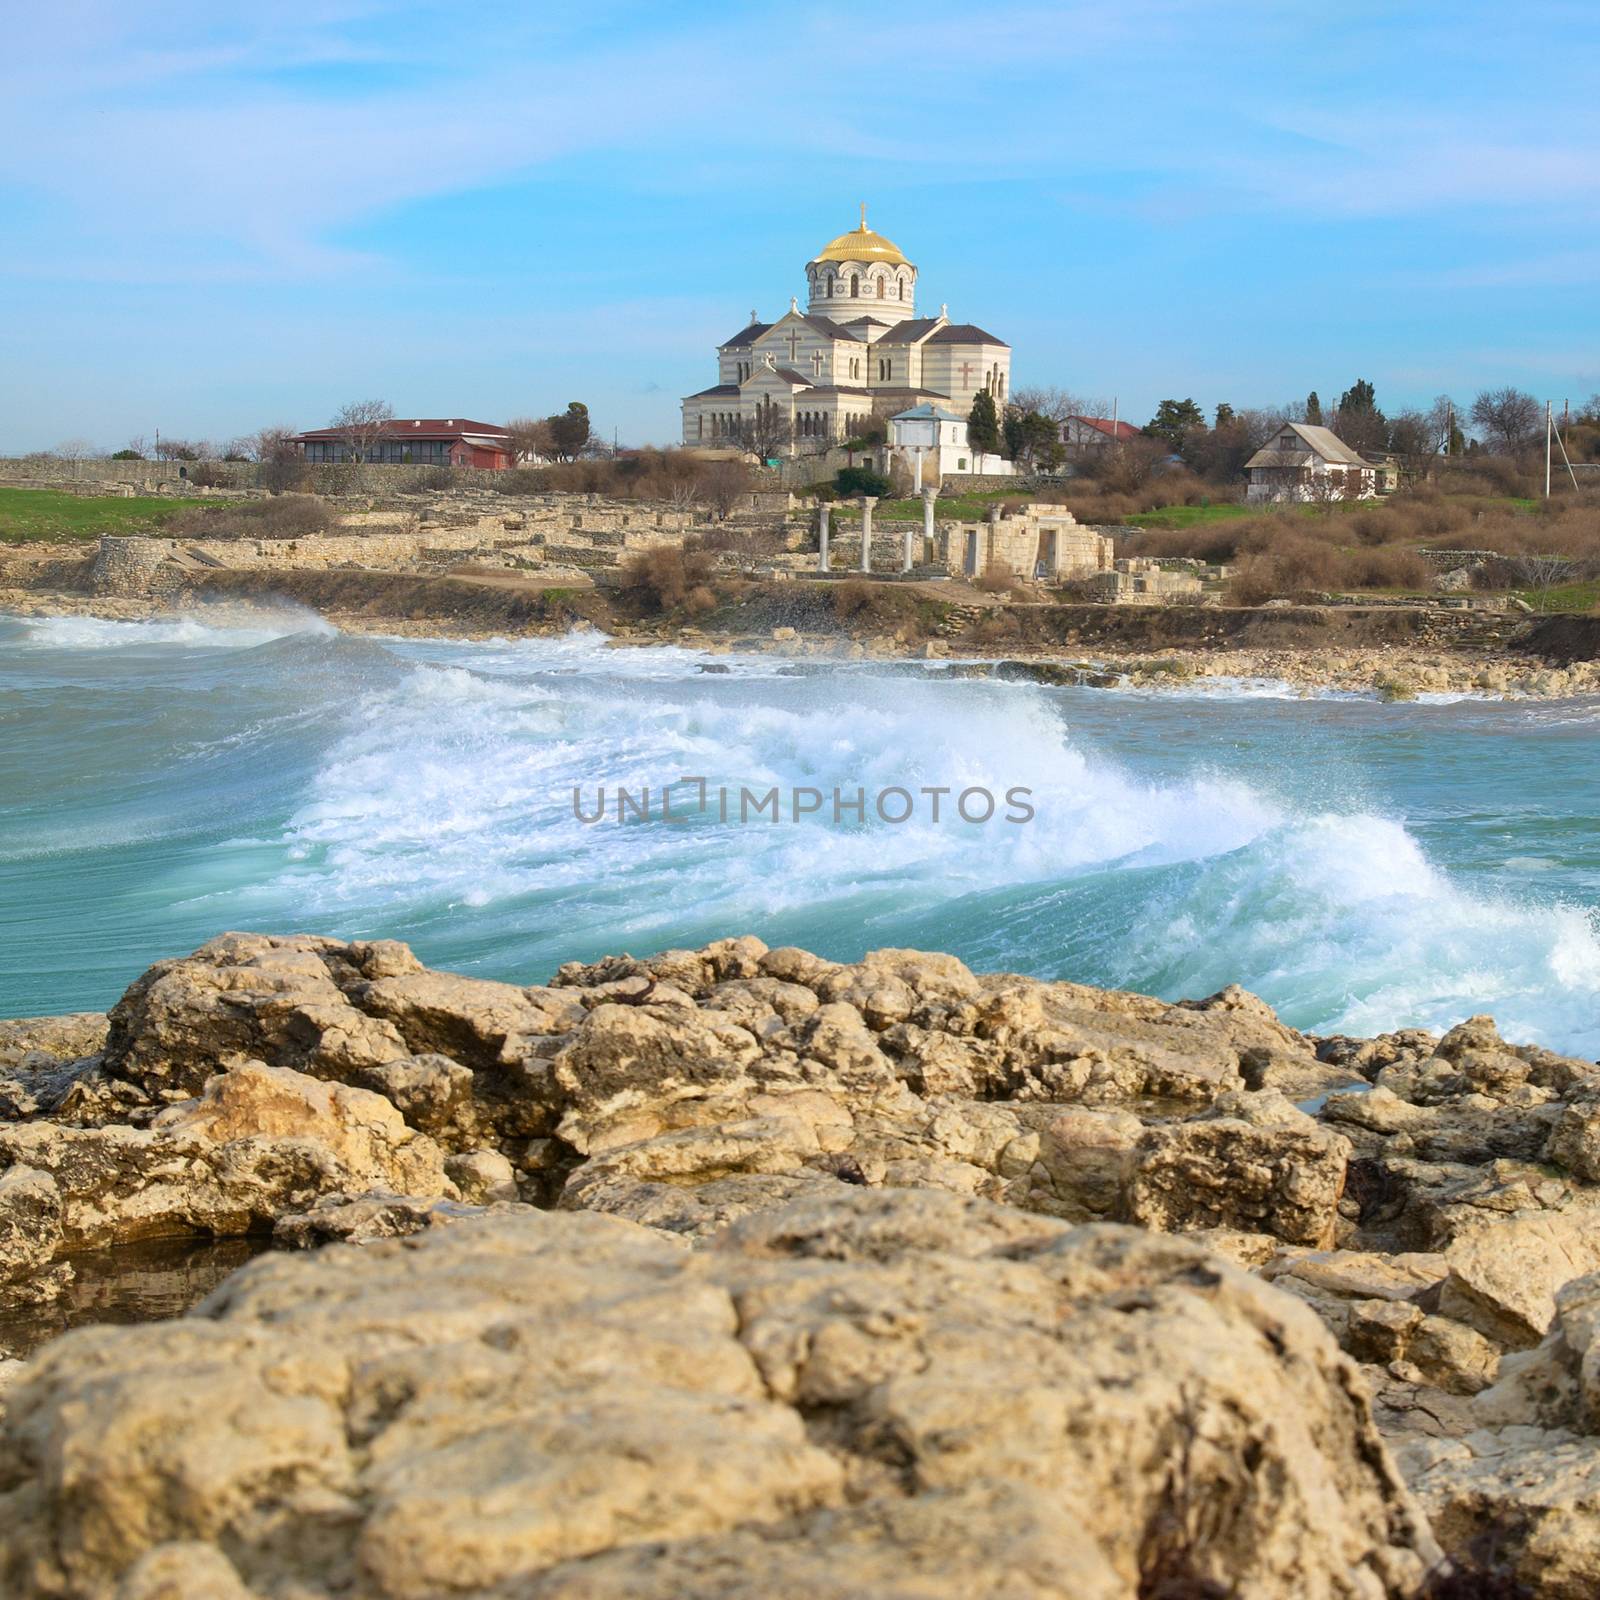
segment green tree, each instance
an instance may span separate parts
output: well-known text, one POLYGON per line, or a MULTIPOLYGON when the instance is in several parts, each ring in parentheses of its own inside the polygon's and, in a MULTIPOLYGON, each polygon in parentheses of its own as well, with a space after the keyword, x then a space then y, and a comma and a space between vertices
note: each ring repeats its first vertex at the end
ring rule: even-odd
POLYGON ((1338 408, 1340 414, 1377 411, 1374 386, 1368 380, 1358 379, 1341 397, 1338 408))
POLYGON ((1388 422, 1376 404, 1374 386, 1367 380, 1359 379, 1341 395, 1333 429, 1341 440, 1359 453, 1382 452, 1388 445, 1388 422))
POLYGON ((1219 402, 1216 407, 1213 427, 1217 429, 1224 429, 1233 424, 1236 419, 1235 409, 1229 404, 1224 402, 1219 402))
POLYGON ((582 402, 569 402, 566 412, 555 414, 546 419, 550 432, 551 442, 556 459, 562 461, 576 460, 590 441, 592 429, 588 409, 582 402))
POLYGON ((1323 422, 1323 417, 1320 399, 1317 391, 1313 390, 1308 395, 1305 406, 1305 420, 1308 425, 1320 426, 1323 422))
POLYGON ((968 418, 968 440, 973 451, 980 454, 997 454, 1001 452, 1002 440, 1001 429, 993 396, 986 390, 982 390, 975 396, 968 418))
POLYGON ((1183 400, 1165 399, 1159 404, 1155 415, 1143 430, 1148 436, 1166 441, 1176 453, 1182 454, 1190 436, 1205 429, 1205 419, 1202 411, 1192 397, 1183 400))
POLYGON ((1003 425, 1005 454, 1015 462, 1048 467, 1058 465, 1063 453, 1061 445, 1059 424, 1039 411, 1013 404, 1007 408, 1003 425))

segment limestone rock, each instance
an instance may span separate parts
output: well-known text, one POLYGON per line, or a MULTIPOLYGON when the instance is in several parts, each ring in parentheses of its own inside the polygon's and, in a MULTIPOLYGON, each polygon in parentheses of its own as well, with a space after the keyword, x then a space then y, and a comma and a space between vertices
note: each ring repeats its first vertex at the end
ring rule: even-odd
POLYGON ((695 1253, 629 1223, 584 1213, 491 1216, 385 1243, 258 1259, 177 1323, 75 1331, 44 1349, 13 1388, 0 1435, 0 1591, 27 1600, 201 1592, 419 1600, 438 1595, 665 1596, 835 1592, 845 1570, 855 1591, 897 1596, 1131 1594, 1157 1561, 1176 1556, 1197 1593, 1208 1580, 1242 1593, 1350 1600, 1409 1597, 1436 1550, 1371 1424, 1355 1371, 1304 1309, 1191 1244, 1116 1227, 1082 1228, 936 1192, 876 1192, 836 1183, 831 1193, 745 1218, 695 1253))
POLYGON ((38 1237, 65 1251, 189 1233, 227 1236, 270 1227, 279 1215, 306 1209, 324 1194, 358 1192, 377 1183, 393 1192, 430 1196, 450 1192, 441 1153, 430 1139, 409 1129, 393 1106, 377 1095, 254 1062, 243 1062, 209 1080, 199 1099, 172 1107, 151 1127, 74 1128, 36 1122, 0 1128, 0 1162, 10 1169, 0 1181, 40 1200, 38 1237), (45 1203, 46 1184, 57 1197, 45 1203))
POLYGON ((1296 1110, 1279 1095, 1227 1095, 1206 1115, 1181 1124, 1153 1128, 1143 1135, 1133 1155, 1134 1168, 1127 1196, 1127 1218, 1144 1226, 1172 1232, 1185 1227, 1222 1227, 1270 1234, 1291 1243, 1322 1247, 1331 1245, 1350 1147, 1347 1141, 1296 1110))
POLYGON ((1482 1219, 1459 1233, 1444 1249, 1450 1270, 1439 1301, 1441 1311, 1514 1349, 1535 1345, 1547 1332, 1556 1311, 1556 1293, 1563 1285, 1600 1267, 1600 1217, 1586 1210, 1563 1212, 1534 1211, 1482 1219))

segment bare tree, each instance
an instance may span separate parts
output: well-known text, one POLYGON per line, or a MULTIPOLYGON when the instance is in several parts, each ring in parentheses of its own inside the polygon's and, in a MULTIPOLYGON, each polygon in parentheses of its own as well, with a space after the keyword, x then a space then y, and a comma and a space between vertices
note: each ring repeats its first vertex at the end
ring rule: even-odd
POLYGON ((1415 409, 1406 409, 1391 419, 1390 442, 1406 484, 1415 484, 1426 480, 1433 471, 1445 440, 1441 438, 1438 417, 1415 409))
POLYGON ((1549 596, 1554 589, 1572 580, 1576 566, 1570 558, 1551 554, 1524 554, 1510 558, 1510 566, 1514 580, 1520 586, 1536 595, 1536 610, 1549 610, 1549 596))
POLYGON ((60 459, 76 464, 86 460, 99 458, 103 453, 90 441, 80 438, 73 438, 61 442, 55 446, 51 454, 60 459))
POLYGON ((793 428, 789 417, 771 401, 760 401, 750 417, 742 419, 739 437, 744 447, 763 461, 786 454, 793 442, 793 428))
POLYGON ((518 417, 508 422, 505 430, 511 442, 513 457, 516 462, 540 462, 554 460, 556 452, 549 418, 518 417))
POLYGON ((376 400, 349 403, 340 409, 331 420, 330 427, 338 431, 339 442, 343 444, 352 462, 364 463, 387 433, 394 418, 393 408, 385 402, 376 400))
POLYGON ((1537 437, 1542 422, 1543 408, 1534 396, 1510 386, 1481 391, 1474 400, 1470 415, 1489 443, 1503 454, 1514 455, 1532 445, 1537 437))
POLYGON ((301 449, 294 441, 294 430, 286 426, 270 426, 262 429, 254 436, 252 452, 258 464, 257 482, 274 496, 300 488, 306 480, 308 469, 301 449))
POLYGON ((1052 386, 1024 386, 1014 390, 1010 397, 1011 404, 1023 412, 1044 416, 1057 423, 1064 422, 1068 416, 1088 414, 1082 410, 1082 401, 1075 395, 1061 388, 1052 386))
POLYGON ((737 504, 741 496, 749 490, 751 482, 750 471, 743 462, 727 460, 713 463, 700 475, 697 484, 700 499, 721 519, 725 519, 737 504))

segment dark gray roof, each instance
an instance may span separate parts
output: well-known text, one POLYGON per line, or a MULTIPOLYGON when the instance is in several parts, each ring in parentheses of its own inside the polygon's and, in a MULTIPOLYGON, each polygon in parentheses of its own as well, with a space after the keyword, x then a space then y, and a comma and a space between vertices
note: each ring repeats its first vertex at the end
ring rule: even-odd
POLYGON ((752 323, 725 343, 723 349, 749 346, 773 325, 757 322, 752 323))
POLYGON ((810 392, 821 394, 838 394, 867 396, 876 399, 919 399, 946 400, 951 398, 942 392, 916 388, 882 386, 869 388, 818 384, 811 384, 810 392))
POLYGON ((860 336, 852 332, 849 327, 826 317, 809 313, 804 315, 804 320, 813 327, 831 337, 860 342, 860 336))
POLYGON ((933 334, 928 342, 947 343, 986 344, 1004 348, 1010 348, 1005 342, 973 324, 948 324, 933 334))
POLYGON ((690 399, 723 396, 737 396, 740 392, 737 384, 721 384, 698 392, 684 398, 690 399))
POLYGON ((919 319, 908 319, 892 326, 879 343, 888 344, 913 344, 919 342, 933 332, 939 325, 938 318, 923 318, 919 319))
POLYGON ((787 367, 778 367, 774 369, 777 375, 792 383, 808 387, 813 386, 813 379, 803 375, 794 369, 787 367))

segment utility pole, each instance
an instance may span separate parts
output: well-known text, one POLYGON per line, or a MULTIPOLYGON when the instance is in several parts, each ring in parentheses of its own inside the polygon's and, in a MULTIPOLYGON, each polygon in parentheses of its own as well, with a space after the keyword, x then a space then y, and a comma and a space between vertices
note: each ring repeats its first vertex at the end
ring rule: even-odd
POLYGON ((1551 494, 1552 436, 1553 432, 1553 403, 1547 400, 1547 422, 1545 476, 1544 496, 1547 502, 1551 494))

